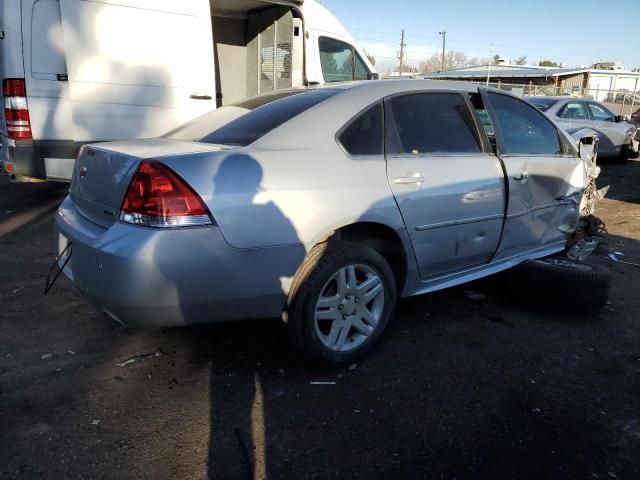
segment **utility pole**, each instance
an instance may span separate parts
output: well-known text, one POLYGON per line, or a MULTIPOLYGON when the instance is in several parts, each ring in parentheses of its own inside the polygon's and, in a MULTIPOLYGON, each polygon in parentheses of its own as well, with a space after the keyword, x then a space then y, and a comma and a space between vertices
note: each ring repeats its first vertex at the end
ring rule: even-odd
POLYGON ((442 37, 442 62, 441 71, 445 71, 445 55, 446 35, 447 31, 442 31, 438 33, 443 36, 442 37))
POLYGON ((402 29, 401 37, 400 50, 399 59, 400 63, 399 68, 399 77, 402 78, 403 67, 404 57, 404 48, 406 45, 404 42, 404 29, 402 29))
POLYGON ((493 54, 493 42, 490 47, 489 62, 488 66, 487 67, 487 71, 486 86, 489 86, 490 77, 491 65, 493 54))

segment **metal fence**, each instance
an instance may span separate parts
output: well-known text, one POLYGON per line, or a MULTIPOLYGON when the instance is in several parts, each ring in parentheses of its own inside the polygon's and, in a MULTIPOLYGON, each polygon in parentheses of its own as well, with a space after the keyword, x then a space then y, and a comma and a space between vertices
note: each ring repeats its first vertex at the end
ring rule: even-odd
MULTIPOLYGON (((620 115, 629 116, 634 112, 640 108, 640 91, 634 92, 624 89, 613 90, 601 89, 590 89, 575 87, 560 87, 544 85, 514 84, 499 82, 490 82, 489 86, 505 90, 519 96, 567 96, 598 101, 615 113, 620 115)), ((475 82, 484 84, 486 82, 475 82)))

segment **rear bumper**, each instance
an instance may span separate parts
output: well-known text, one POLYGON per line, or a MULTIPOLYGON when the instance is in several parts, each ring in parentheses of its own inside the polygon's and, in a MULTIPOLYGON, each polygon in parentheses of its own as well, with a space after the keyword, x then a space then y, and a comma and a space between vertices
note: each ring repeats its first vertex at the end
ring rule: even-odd
POLYGON ((5 168, 13 174, 36 178, 69 181, 72 175, 74 163, 79 149, 84 143, 76 142, 69 140, 18 140, 7 146, 7 155, 5 168))
POLYGON ((172 326, 223 321, 277 317, 281 313, 286 297, 282 279, 293 275, 305 254, 303 245, 254 249, 234 249, 228 245, 217 227, 160 230, 117 223, 106 229, 93 224, 80 215, 68 196, 60 207, 56 216, 56 230, 57 242, 61 234, 72 243, 72 257, 65 271, 66 276, 97 306, 118 321, 128 326, 172 326))

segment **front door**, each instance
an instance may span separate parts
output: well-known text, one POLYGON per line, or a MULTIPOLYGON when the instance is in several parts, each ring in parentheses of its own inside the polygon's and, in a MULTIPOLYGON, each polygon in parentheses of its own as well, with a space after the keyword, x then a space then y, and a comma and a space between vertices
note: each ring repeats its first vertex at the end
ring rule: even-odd
POLYGON ((618 155, 620 146, 624 142, 628 128, 621 124, 615 121, 616 117, 612 112, 602 105, 592 102, 587 102, 587 106, 592 120, 591 125, 599 134, 599 141, 598 145, 599 151, 602 156, 614 156, 618 155))
POLYGON ((406 225, 419 267, 421 277, 426 278, 440 275, 487 263, 497 250, 503 225, 505 205, 505 188, 503 174, 498 158, 489 151, 489 147, 480 140, 479 125, 474 119, 465 96, 455 92, 418 92, 391 97, 385 101, 386 153, 388 180, 406 225))
POLYGON ((562 248, 568 234, 574 231, 579 217, 579 204, 586 179, 583 162, 574 156, 573 152, 563 144, 557 127, 543 114, 530 104, 514 97, 497 92, 488 92, 483 90, 483 101, 489 112, 494 126, 498 153, 503 162, 508 179, 509 193, 507 213, 503 236, 495 261, 538 250, 562 248))

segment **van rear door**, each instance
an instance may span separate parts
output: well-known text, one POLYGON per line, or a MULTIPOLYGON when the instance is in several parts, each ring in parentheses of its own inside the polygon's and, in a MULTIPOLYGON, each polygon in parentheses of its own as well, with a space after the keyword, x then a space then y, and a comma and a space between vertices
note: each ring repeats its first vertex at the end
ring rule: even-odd
POLYGON ((191 0, 185 3, 172 0, 60 0, 60 4, 73 123, 73 139, 81 142, 158 136, 187 121, 215 108, 215 78, 210 6, 209 0, 191 0))

